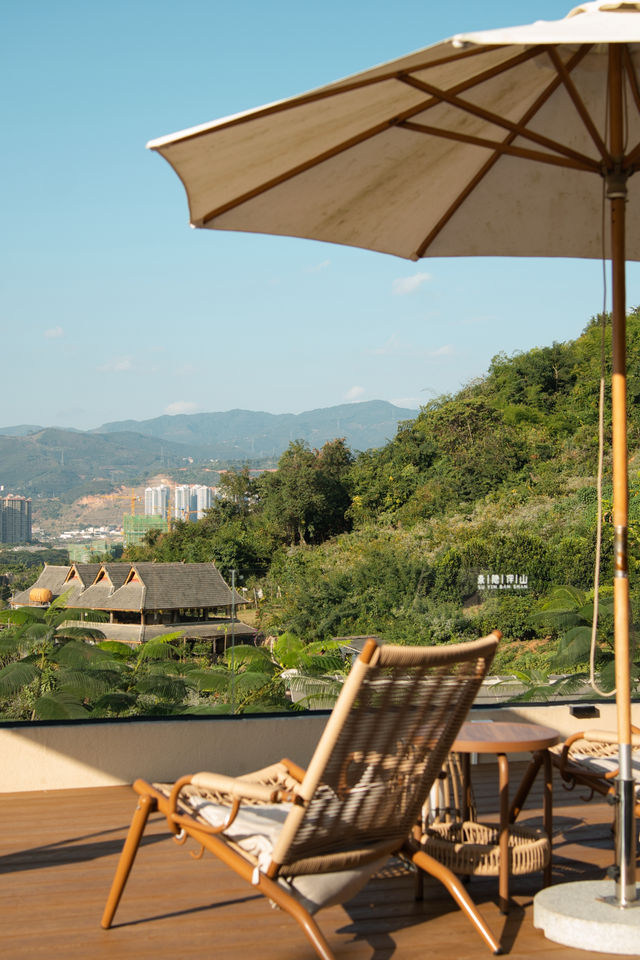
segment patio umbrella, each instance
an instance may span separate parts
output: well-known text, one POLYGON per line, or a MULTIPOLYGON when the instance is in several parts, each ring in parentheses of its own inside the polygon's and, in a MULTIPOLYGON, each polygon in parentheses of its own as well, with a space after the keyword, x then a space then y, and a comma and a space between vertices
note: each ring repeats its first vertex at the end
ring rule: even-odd
POLYGON ((631 750, 627 541, 628 494, 626 433, 625 258, 640 260, 640 200, 629 179, 640 167, 640 2, 598 2, 579 5, 563 20, 457 36, 410 55, 302 95, 153 141, 148 146, 163 155, 181 178, 187 193, 193 226, 288 235, 358 246, 413 259, 440 256, 531 256, 611 258, 613 282, 613 368, 612 391, 615 570, 614 588, 617 710, 620 753, 617 898, 622 906, 635 899, 635 844, 631 750), (603 234, 603 210, 609 206, 610 226, 603 234))

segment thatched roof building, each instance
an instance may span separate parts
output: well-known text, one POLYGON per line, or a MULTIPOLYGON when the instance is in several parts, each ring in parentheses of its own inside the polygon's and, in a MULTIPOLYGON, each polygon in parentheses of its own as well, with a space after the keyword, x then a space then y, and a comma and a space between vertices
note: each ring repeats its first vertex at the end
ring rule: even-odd
POLYGON ((10 602, 12 607, 28 606, 47 607, 59 597, 64 597, 64 606, 87 611, 85 622, 101 630, 109 638, 135 644, 167 632, 180 631, 186 639, 224 639, 230 632, 246 641, 256 635, 255 629, 228 617, 233 607, 247 603, 240 594, 232 592, 213 563, 76 563, 69 566, 46 565, 38 580, 28 589, 13 596, 10 602), (100 611, 102 619, 93 621, 88 611, 100 611), (101 621, 108 614, 108 622, 101 621))

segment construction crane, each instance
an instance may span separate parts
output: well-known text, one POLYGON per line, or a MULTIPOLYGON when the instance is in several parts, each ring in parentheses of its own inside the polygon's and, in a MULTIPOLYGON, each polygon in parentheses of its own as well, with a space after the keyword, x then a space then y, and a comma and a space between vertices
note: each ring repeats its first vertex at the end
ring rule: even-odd
POLYGON ((135 506, 136 502, 142 502, 142 498, 136 495, 135 491, 132 487, 130 494, 118 493, 107 494, 105 499, 125 499, 130 500, 131 514, 133 517, 135 514, 135 506))

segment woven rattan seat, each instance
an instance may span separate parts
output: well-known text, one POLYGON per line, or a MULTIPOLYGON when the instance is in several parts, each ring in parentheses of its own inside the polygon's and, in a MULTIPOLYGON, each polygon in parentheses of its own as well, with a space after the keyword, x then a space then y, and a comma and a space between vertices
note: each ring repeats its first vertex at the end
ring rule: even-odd
MULTIPOLYGON (((559 772, 566 789, 571 790, 578 786, 588 787, 590 793, 582 799, 588 800, 595 796, 612 796, 615 792, 615 780, 618 774, 619 747, 616 732, 590 729, 572 735, 565 742, 550 750, 553 764, 559 772)), ((636 784, 635 797, 635 816, 640 817, 640 729, 632 725, 631 762, 631 773, 636 784)))

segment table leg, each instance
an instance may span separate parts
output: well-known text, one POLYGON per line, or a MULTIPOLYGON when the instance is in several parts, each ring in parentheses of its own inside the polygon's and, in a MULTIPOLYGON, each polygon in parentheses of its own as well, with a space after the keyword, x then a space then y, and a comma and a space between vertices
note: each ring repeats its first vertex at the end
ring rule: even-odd
POLYGON ((471 759, 470 754, 464 752, 461 756, 463 779, 463 790, 461 816, 462 823, 469 820, 472 803, 471 800, 471 759))
POLYGON ((507 756, 503 753, 498 753, 500 810, 499 841, 500 854, 499 875, 499 906, 502 913, 507 914, 509 907, 509 886, 510 874, 509 851, 509 773, 507 756))
POLYGON ((512 824, 516 821, 522 809, 530 791, 532 785, 539 771, 543 761, 543 756, 548 751, 536 751, 532 756, 518 789, 510 809, 509 820, 512 824))
POLYGON ((543 879, 544 886, 549 886, 552 881, 552 845, 553 813, 552 801, 553 799, 553 786, 551 757, 548 750, 546 749, 540 752, 543 754, 544 772, 543 818, 543 822, 544 830, 549 840, 550 850, 549 861, 544 870, 543 879))

